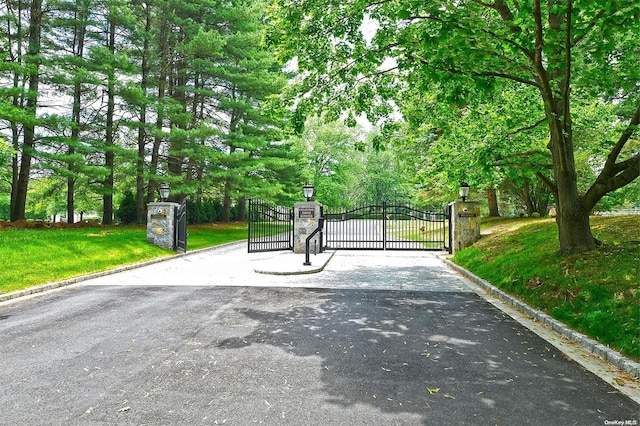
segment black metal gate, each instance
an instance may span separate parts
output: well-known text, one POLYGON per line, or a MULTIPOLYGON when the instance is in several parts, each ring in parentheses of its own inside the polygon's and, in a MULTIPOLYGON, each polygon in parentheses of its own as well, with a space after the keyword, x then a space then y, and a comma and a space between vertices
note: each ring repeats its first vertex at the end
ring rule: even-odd
POLYGON ((362 206, 347 210, 338 211, 325 209, 324 215, 325 219, 324 241, 326 249, 383 250, 443 250, 447 249, 448 233, 448 215, 443 208, 418 208, 402 202, 391 202, 387 201, 376 204, 362 206))
POLYGON ((176 235, 174 241, 174 250, 186 252, 188 235, 187 232, 187 219, 186 215, 187 209, 187 198, 183 197, 179 207, 176 208, 175 221, 176 221, 175 228, 176 235))
POLYGON ((280 206, 260 200, 250 199, 248 206, 248 253, 281 250, 291 250, 293 247, 293 209, 280 206))

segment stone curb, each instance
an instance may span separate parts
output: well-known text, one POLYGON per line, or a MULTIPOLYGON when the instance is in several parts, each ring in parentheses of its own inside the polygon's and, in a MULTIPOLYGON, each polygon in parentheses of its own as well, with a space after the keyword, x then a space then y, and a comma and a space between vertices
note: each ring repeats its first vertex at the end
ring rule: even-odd
POLYGON ((304 275, 318 273, 323 271, 328 263, 334 257, 335 252, 334 250, 322 265, 318 267, 311 268, 304 270, 279 271, 260 269, 255 268, 253 271, 256 273, 270 275, 288 276, 289 275, 304 275))
POLYGON ((4 294, 0 294, 0 303, 19 298, 40 293, 75 284, 88 280, 118 273, 170 260, 178 258, 215 250, 239 244, 246 244, 246 240, 233 242, 182 253, 177 253, 145 261, 122 266, 104 271, 93 273, 43 285, 4 294))
POLYGON ((587 351, 595 355, 612 364, 621 370, 626 372, 640 380, 640 364, 632 360, 625 357, 618 352, 594 340, 583 334, 573 330, 561 322, 555 319, 543 312, 533 308, 512 296, 499 289, 487 281, 480 278, 467 270, 452 262, 443 256, 439 256, 446 265, 462 274, 476 284, 488 292, 502 301, 510 305, 519 311, 533 318, 542 324, 581 346, 587 351))

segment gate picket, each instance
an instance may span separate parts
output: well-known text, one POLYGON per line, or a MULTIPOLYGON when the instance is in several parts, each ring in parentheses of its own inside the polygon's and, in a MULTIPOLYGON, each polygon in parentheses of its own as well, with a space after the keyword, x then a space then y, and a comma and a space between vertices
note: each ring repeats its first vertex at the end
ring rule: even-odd
POLYGON ((176 230, 175 246, 174 249, 182 252, 186 252, 187 244, 187 219, 186 215, 187 209, 187 198, 183 197, 179 207, 177 207, 177 211, 175 216, 176 224, 175 228, 176 230))
POLYGON ((293 248, 293 209, 282 207, 262 200, 254 199, 249 199, 248 210, 248 253, 270 251, 285 250, 289 250, 293 248))
POLYGON ((419 208, 406 203, 398 202, 381 202, 381 203, 362 206, 349 210, 333 210, 325 209, 325 249, 382 250, 443 250, 447 247, 448 222, 444 208, 429 209, 419 208))

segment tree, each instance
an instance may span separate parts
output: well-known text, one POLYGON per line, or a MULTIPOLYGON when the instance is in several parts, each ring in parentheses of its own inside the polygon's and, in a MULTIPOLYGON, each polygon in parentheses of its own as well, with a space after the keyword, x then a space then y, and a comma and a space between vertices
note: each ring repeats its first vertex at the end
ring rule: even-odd
POLYGON ((276 0, 271 10, 272 29, 269 38, 280 47, 280 60, 296 58, 304 79, 300 84, 302 91, 315 93, 307 98, 334 109, 349 110, 356 114, 363 112, 376 119, 387 115, 392 108, 386 99, 401 100, 400 94, 437 85, 451 95, 449 101, 463 100, 469 87, 490 93, 497 78, 534 88, 539 96, 548 132, 547 148, 552 164, 551 177, 540 175, 556 198, 560 249, 565 254, 593 249, 596 245, 589 223, 589 212, 603 196, 630 183, 640 175, 640 153, 624 150, 640 123, 639 76, 637 41, 640 35, 640 4, 632 0, 551 0, 542 5, 540 0, 513 2, 504 0, 455 2, 446 0, 429 2, 360 2, 346 3, 335 0, 310 0, 293 3, 283 0, 276 0), (600 96, 614 96, 626 107, 621 117, 627 124, 613 143, 595 181, 587 188, 578 188, 573 131, 573 94, 581 91, 600 96), (379 27, 372 37, 362 34, 367 25, 379 27))
MULTIPOLYGON (((489 96, 479 92, 460 105, 444 103, 438 101, 444 94, 434 89, 428 95, 416 94, 414 100, 403 102, 401 110, 407 122, 398 138, 397 149, 405 153, 406 158, 412 153, 423 161, 416 163, 415 168, 419 173, 419 184, 424 187, 438 188, 438 181, 446 183, 442 189, 450 196, 449 187, 463 180, 469 183, 480 193, 486 193, 490 215, 498 216, 497 188, 506 198, 535 199, 535 192, 549 194, 548 190, 534 190, 539 187, 533 181, 538 180, 537 175, 550 176, 551 162, 545 151, 545 138, 543 114, 533 90, 508 84, 502 84, 493 88, 489 96), (418 142, 408 142, 418 138, 418 142)), ((523 203, 529 214, 539 211, 536 203, 523 203)), ((545 209, 539 213, 546 213, 546 205, 539 204, 545 209)))
POLYGON ((13 154, 12 149, 8 142, 0 135, 0 220, 7 220, 10 216, 10 198, 5 194, 10 194, 10 188, 11 178, 8 165, 13 154))
POLYGON ((73 214, 86 200, 102 199, 103 223, 112 221, 115 195, 135 186, 138 222, 146 220, 145 201, 153 200, 158 182, 170 181, 173 195, 191 194, 201 200, 228 199, 227 206, 236 202, 241 217, 244 196, 261 196, 285 200, 300 186, 300 170, 294 166, 300 152, 282 133, 282 108, 274 98, 288 81, 270 50, 264 47, 264 2, 195 0, 184 2, 161 0, 135 2, 130 0, 23 0, 0 2, 0 120, 0 132, 11 144, 10 190, 11 219, 25 219, 29 181, 35 178, 56 178, 66 181, 67 216, 72 220, 73 214))
POLYGON ((115 213, 116 218, 123 224, 129 225, 137 222, 137 209, 136 200, 134 194, 130 191, 126 191, 122 200, 120 204, 115 213))
POLYGON ((11 96, 11 106, 4 105, 2 118, 10 123, 14 153, 12 163, 12 179, 10 216, 12 221, 25 219, 28 184, 31 176, 31 168, 37 142, 35 131, 38 121, 36 113, 38 102, 41 66, 41 37, 45 14, 42 7, 42 0, 33 0, 29 3, 16 2, 15 8, 7 2, 5 11, 7 18, 7 32, 9 59, 13 66, 9 67, 13 89, 11 96))
POLYGON ((217 18, 226 24, 221 26, 222 50, 213 67, 207 67, 203 73, 203 78, 209 78, 213 87, 211 97, 219 112, 215 124, 218 129, 216 149, 225 154, 217 156, 220 163, 210 171, 221 179, 223 199, 222 221, 228 221, 233 200, 239 200, 237 205, 244 205, 244 198, 258 195, 264 198, 279 198, 290 189, 285 183, 294 172, 295 153, 289 142, 284 141, 278 114, 267 108, 272 98, 280 92, 286 83, 286 76, 280 69, 271 50, 262 45, 265 28, 263 20, 264 4, 259 1, 238 1, 229 5, 217 18))
POLYGON ((306 179, 316 187, 318 201, 333 208, 351 208, 361 200, 363 190, 357 185, 365 170, 365 153, 358 149, 360 142, 358 132, 354 129, 350 129, 340 122, 324 123, 319 117, 313 117, 308 120, 300 137, 300 143, 306 151, 306 179))

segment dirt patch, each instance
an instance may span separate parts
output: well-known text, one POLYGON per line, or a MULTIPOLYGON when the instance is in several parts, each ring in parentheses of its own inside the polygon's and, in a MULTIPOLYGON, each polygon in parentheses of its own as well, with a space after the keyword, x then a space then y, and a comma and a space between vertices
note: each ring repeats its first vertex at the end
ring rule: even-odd
POLYGON ((74 229, 92 227, 99 227, 103 226, 99 222, 93 221, 83 221, 70 224, 63 222, 51 222, 39 220, 32 221, 20 220, 15 222, 4 221, 0 221, 0 230, 13 229, 74 229))

